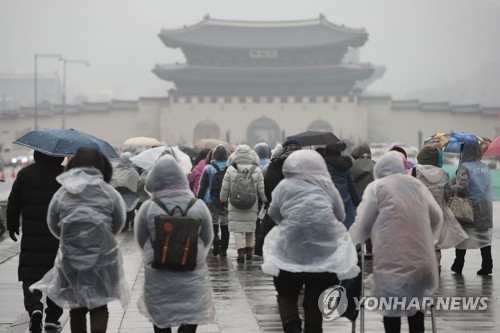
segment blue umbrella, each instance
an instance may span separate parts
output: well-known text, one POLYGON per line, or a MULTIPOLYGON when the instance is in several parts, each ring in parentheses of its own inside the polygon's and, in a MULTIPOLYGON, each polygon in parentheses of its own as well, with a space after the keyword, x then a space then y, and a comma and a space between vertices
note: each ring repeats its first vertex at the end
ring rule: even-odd
POLYGON ((103 140, 86 133, 72 129, 45 129, 32 131, 17 139, 12 143, 27 147, 51 156, 60 156, 58 157, 73 156, 80 146, 91 147, 97 148, 110 159, 117 159, 119 158, 115 150, 110 144, 103 140))

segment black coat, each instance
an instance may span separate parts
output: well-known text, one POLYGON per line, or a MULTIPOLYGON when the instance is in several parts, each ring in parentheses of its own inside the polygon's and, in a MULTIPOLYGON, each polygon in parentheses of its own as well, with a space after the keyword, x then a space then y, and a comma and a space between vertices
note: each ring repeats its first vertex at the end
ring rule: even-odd
POLYGON ((21 249, 18 272, 19 281, 39 281, 49 269, 53 267, 55 257, 58 249, 59 241, 50 232, 47 225, 47 210, 53 195, 59 189, 60 185, 55 178, 65 170, 60 165, 63 159, 58 157, 50 157, 35 151, 35 163, 24 168, 19 171, 12 187, 7 206, 7 227, 9 231, 17 231, 19 227, 20 217, 22 217, 22 228, 21 249))

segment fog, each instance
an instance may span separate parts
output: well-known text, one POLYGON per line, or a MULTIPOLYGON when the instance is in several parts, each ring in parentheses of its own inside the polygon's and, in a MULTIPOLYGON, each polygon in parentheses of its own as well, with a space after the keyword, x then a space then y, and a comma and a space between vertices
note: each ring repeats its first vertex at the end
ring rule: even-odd
MULTIPOLYGON (((364 27, 369 34, 369 40, 361 50, 361 60, 386 66, 387 70, 384 77, 369 87, 369 93, 387 94, 399 99, 418 98, 428 101, 449 100, 455 103, 481 103, 485 105, 500 105, 500 13, 500 0, 254 0, 250 1, 238 0, 84 0, 0 0, 0 73, 34 73, 34 53, 58 53, 69 59, 89 60, 91 67, 67 65, 67 92, 69 101, 77 95, 84 93, 95 98, 106 96, 118 99, 135 99, 141 96, 165 96, 170 85, 156 77, 150 70, 158 63, 184 62, 184 57, 179 50, 167 49, 157 36, 162 28, 171 29, 197 23, 208 13, 212 18, 242 20, 290 20, 316 18, 321 12, 331 22, 355 28, 364 27)), ((54 59, 38 59, 38 73, 57 73, 61 76, 62 64, 54 59)))

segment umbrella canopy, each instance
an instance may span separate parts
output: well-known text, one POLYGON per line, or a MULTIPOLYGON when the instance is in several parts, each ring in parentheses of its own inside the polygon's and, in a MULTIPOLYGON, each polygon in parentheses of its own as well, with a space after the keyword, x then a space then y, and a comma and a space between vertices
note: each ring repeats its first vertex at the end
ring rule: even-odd
POLYGON ((486 150, 484 151, 483 156, 500 156, 500 136, 497 136, 488 146, 486 150))
POLYGON ((176 146, 161 146, 148 149, 131 158, 130 159, 133 164, 145 170, 149 170, 153 166, 160 156, 165 150, 169 150, 170 155, 174 157, 178 163, 181 169, 185 174, 189 174, 192 168, 192 164, 191 159, 189 155, 183 152, 176 146))
POLYGON ((484 151, 488 146, 491 140, 468 133, 460 132, 451 132, 449 133, 437 133, 433 135, 424 141, 424 146, 428 146, 435 147, 439 149, 444 152, 457 153, 461 153, 461 145, 468 142, 475 142, 479 143, 482 147, 484 151))
POLYGON ((32 131, 17 139, 13 143, 27 147, 51 156, 57 156, 62 157, 71 156, 75 154, 79 147, 85 146, 97 148, 110 159, 117 159, 119 158, 114 148, 109 143, 90 134, 73 129, 44 129, 32 131))
POLYGON ((225 146, 226 148, 230 153, 234 151, 234 149, 230 143, 217 139, 201 139, 194 144, 195 148, 201 151, 201 150, 206 149, 212 149, 216 147, 217 145, 221 144, 225 146))
POLYGON ((325 145, 331 142, 340 142, 341 140, 336 137, 332 132, 318 131, 307 131, 305 132, 289 136, 284 140, 295 140, 299 142, 301 146, 325 145))
POLYGON ((159 146, 162 144, 161 143, 158 139, 150 137, 131 137, 126 140, 123 144, 127 146, 139 146, 148 147, 159 146))

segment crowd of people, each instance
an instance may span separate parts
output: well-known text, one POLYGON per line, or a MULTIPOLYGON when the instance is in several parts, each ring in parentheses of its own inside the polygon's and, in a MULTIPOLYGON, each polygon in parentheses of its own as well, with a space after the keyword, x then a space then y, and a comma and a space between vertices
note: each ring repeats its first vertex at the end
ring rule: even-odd
MULTIPOLYGON (((86 314, 90 314, 90 332, 106 332, 109 315, 106 304, 118 299, 125 308, 129 303, 129 288, 125 282, 121 255, 115 235, 133 228, 138 247, 143 255, 145 274, 142 295, 138 302, 139 309, 151 322, 155 333, 171 332, 172 327, 179 326, 178 333, 196 332, 197 325, 213 321, 215 312, 208 278, 207 255, 227 257, 230 234, 235 238, 237 265, 252 260, 254 255, 263 256, 262 270, 273 277, 284 332, 322 332, 322 310, 318 306, 318 299, 326 288, 360 276, 359 254, 373 260, 374 296, 420 298, 432 295, 439 283, 441 250, 455 247, 456 257, 451 270, 461 275, 467 249, 480 249, 482 260, 478 275, 492 274, 492 187, 488 167, 481 162, 482 148, 476 143, 464 144, 456 175, 449 176, 442 168, 442 152, 434 147, 425 147, 418 153, 416 165, 408 161, 405 150, 398 146, 393 147, 377 161, 373 161, 369 145, 355 146, 348 155, 343 142, 332 142, 314 150, 303 147, 292 138, 273 148, 263 142, 253 147, 243 144, 230 151, 224 144, 202 150, 193 162, 191 172, 186 173, 173 149, 165 149, 148 170, 134 166, 132 153, 123 153, 119 161, 112 163, 96 148, 81 147, 63 168, 61 159, 35 151, 35 163, 19 171, 8 200, 7 227, 12 241, 17 241, 22 220, 21 250, 18 274, 23 287, 25 308, 30 317, 29 332, 42 332, 43 322, 46 329, 60 328, 59 320, 64 308, 70 309, 71 332, 87 332, 86 314), (469 198, 474 206, 474 223, 457 222, 447 204, 453 195, 469 198), (185 217, 196 222, 195 235, 179 238, 174 221, 159 219, 167 213, 171 219, 185 217), (303 289, 304 324, 299 314, 298 298, 303 289), (184 264, 192 248, 195 264, 190 268, 184 264), (178 256, 172 252, 176 241, 185 242, 178 256), (47 296, 44 322, 42 297, 47 296), (462 238, 450 233, 451 229, 461 231, 462 238), (166 265, 178 259, 175 270, 166 265)), ((407 316, 411 332, 424 332, 424 312, 406 310, 383 311, 383 321, 386 332, 399 332, 401 316, 407 316)))

